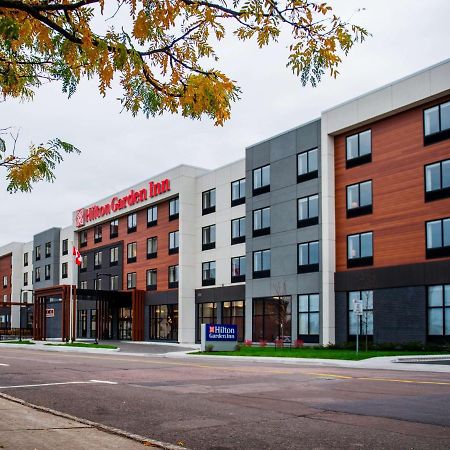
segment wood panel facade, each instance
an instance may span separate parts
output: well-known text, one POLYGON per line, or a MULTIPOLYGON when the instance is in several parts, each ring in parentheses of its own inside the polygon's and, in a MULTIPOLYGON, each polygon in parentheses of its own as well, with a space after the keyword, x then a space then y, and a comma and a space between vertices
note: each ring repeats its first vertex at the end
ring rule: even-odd
POLYGON ((3 302, 5 298, 4 296, 7 295, 6 301, 10 302, 14 300, 11 298, 12 292, 12 255, 11 253, 0 257, 0 302, 3 302), (5 288, 3 285, 3 279, 6 275, 7 279, 7 284, 5 288))
MULTIPOLYGON (((123 242, 123 286, 119 286, 119 289, 127 289, 127 273, 136 272, 136 288, 143 290, 147 289, 146 280, 146 272, 150 269, 157 269, 157 291, 168 291, 168 267, 178 264, 178 254, 169 255, 169 233, 179 229, 179 219, 169 220, 169 200, 157 204, 158 214, 157 225, 147 228, 147 207, 139 210, 128 210, 126 214, 118 217, 119 225, 118 237, 110 238, 110 220, 103 222, 102 227, 102 241, 97 243, 94 242, 94 226, 87 229, 87 245, 80 248, 80 254, 116 243, 123 242), (147 239, 157 236, 158 243, 157 258, 147 259, 147 239), (135 262, 127 263, 127 244, 137 242, 137 254, 135 262), (130 213, 137 213, 137 228, 135 232, 128 233, 127 218, 130 213)), ((103 261, 100 272, 108 273, 109 261, 103 261)))
POLYGON ((424 165, 450 158, 450 139, 430 145, 424 145, 423 109, 449 100, 443 99, 405 111, 335 137, 335 180, 336 232, 336 272, 355 269, 347 269, 347 236, 352 234, 373 231, 373 267, 384 267, 426 262, 426 237, 425 222, 431 220, 450 216, 450 198, 425 202, 425 190, 424 165), (368 180, 372 180, 373 214, 350 218, 346 218, 346 186, 368 180), (372 162, 346 169, 346 137, 371 128, 372 142, 372 162))

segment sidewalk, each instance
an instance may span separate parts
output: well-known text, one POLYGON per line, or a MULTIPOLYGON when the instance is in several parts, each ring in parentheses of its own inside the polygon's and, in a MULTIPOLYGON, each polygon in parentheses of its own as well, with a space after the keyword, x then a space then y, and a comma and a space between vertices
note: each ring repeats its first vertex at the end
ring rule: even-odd
MULTIPOLYGON (((421 361, 428 361, 432 358, 428 355, 408 356, 409 357, 401 356, 377 357, 357 361, 351 360, 328 359, 308 358, 274 357, 232 356, 204 355, 198 354, 194 355, 178 353, 165 355, 166 358, 179 358, 183 357, 191 359, 206 359, 218 361, 233 361, 287 365, 312 365, 328 367, 351 368, 355 368, 385 370, 412 371, 450 373, 450 365, 428 364, 420 363, 421 361)), ((435 355, 432 360, 437 360, 441 359, 450 360, 450 355, 435 355)))
POLYGON ((0 448, 6 449, 37 450, 53 450, 57 449, 72 450, 111 450, 115 449, 130 450, 148 448, 179 449, 182 448, 142 438, 136 436, 132 439, 99 429, 92 422, 73 419, 66 415, 58 416, 31 407, 8 399, 3 393, 0 399, 0 413, 2 417, 0 424, 0 448))

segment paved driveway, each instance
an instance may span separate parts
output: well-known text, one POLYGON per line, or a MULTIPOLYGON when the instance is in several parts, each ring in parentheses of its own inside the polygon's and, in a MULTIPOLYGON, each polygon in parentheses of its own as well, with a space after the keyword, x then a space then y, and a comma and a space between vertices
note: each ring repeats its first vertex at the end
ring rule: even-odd
POLYGON ((110 340, 106 341, 102 341, 100 344, 115 345, 119 348, 121 352, 128 353, 151 354, 161 354, 173 352, 190 351, 194 349, 191 347, 182 347, 177 345, 160 343, 146 343, 140 344, 129 341, 113 341, 110 340))

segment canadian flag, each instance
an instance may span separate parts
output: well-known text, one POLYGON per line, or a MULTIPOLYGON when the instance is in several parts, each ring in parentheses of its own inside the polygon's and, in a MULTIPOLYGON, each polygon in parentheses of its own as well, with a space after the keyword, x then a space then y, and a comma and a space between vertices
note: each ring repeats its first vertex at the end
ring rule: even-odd
POLYGON ((82 258, 80 253, 78 249, 74 246, 73 249, 73 254, 75 257, 75 263, 80 266, 82 261, 82 258))

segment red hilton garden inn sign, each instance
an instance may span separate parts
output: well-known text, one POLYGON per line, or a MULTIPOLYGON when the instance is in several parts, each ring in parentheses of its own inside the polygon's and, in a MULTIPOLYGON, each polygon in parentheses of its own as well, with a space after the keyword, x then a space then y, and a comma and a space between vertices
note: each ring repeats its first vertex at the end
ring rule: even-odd
POLYGON ((85 209, 83 208, 76 211, 75 223, 76 227, 83 227, 86 223, 110 214, 136 204, 170 191, 170 179, 164 179, 159 182, 149 182, 148 189, 144 188, 137 191, 131 189, 128 194, 120 198, 116 197, 113 197, 110 202, 101 206, 95 205, 85 209))

